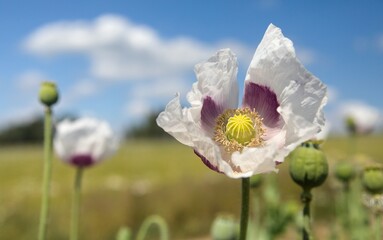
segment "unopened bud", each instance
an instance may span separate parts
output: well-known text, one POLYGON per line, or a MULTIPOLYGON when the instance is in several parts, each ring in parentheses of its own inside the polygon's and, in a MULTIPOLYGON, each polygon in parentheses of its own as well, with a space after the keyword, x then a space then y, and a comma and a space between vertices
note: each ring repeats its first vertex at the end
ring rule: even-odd
POLYGON ((230 215, 220 215, 222 216, 217 216, 213 222, 211 229, 211 235, 213 240, 233 240, 237 239, 238 231, 238 225, 234 218, 230 215))
POLYGON ((337 164, 335 168, 335 175, 337 179, 343 182, 348 182, 353 179, 356 175, 356 170, 354 166, 351 162, 346 161, 342 161, 337 164))
POLYGON ((41 85, 39 93, 39 97, 40 101, 41 102, 48 107, 52 106, 54 104, 58 101, 59 96, 57 88, 55 83, 51 82, 43 82, 41 85))
POLYGON ((290 174, 293 180, 303 188, 303 189, 308 190, 315 187, 319 186, 324 182, 327 177, 328 173, 328 165, 327 160, 323 152, 319 149, 318 145, 311 142, 306 142, 301 145, 294 150, 290 155, 289 160, 290 158, 289 168, 290 174))
POLYGON ((356 134, 357 130, 357 126, 354 119, 351 117, 347 117, 345 120, 345 122, 347 129, 350 134, 356 134))
POLYGON ((369 193, 374 194, 378 194, 383 193, 383 169, 379 167, 369 167, 364 170, 362 177, 362 183, 364 187, 369 193))

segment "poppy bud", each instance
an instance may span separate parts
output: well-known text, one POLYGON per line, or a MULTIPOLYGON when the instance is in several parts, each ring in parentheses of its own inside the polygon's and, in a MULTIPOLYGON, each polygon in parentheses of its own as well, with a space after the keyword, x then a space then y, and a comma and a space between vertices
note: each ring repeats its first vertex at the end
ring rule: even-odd
POLYGON ((342 161, 337 164, 335 170, 335 175, 337 179, 343 182, 348 182, 356 176, 356 170, 352 163, 351 163, 347 161, 342 161))
POLYGON ((364 187, 369 193, 374 194, 378 194, 383 193, 383 169, 379 167, 369 167, 364 170, 362 177, 362 183, 364 187))
POLYGON ((54 104, 58 101, 59 96, 57 88, 55 83, 51 82, 43 82, 41 85, 39 93, 39 98, 41 103, 42 103, 48 107, 52 106, 54 104))
POLYGON ((238 231, 238 225, 234 218, 235 217, 233 217, 229 215, 220 215, 222 216, 217 216, 213 222, 211 229, 211 233, 212 237, 213 240, 233 240, 237 239, 238 231))
POLYGON ((289 169, 292 179, 304 189, 309 190, 314 187, 320 186, 324 182, 327 177, 328 173, 328 165, 327 160, 323 152, 319 149, 318 145, 311 142, 305 142, 300 146, 295 149, 290 155, 290 162, 289 169))
POLYGON ((354 119, 351 117, 347 117, 345 120, 345 122, 347 129, 350 134, 355 134, 357 131, 357 126, 354 119))

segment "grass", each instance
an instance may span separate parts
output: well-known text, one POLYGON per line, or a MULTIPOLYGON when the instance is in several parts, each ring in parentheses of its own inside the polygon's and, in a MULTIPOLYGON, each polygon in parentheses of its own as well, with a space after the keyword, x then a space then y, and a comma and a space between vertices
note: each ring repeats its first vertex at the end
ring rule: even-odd
MULTIPOLYGON (((240 180, 234 180, 213 172, 204 166, 191 149, 171 140, 163 141, 148 140, 144 141, 131 141, 124 144, 116 155, 103 163, 86 170, 84 174, 82 220, 80 235, 81 239, 101 240, 113 239, 120 226, 129 226, 135 234, 139 226, 148 215, 158 214, 164 217, 170 226, 171 239, 190 239, 208 235, 211 222, 218 213, 224 212, 239 216, 240 206, 240 180)), ((37 236, 42 174, 42 146, 25 146, 0 147, 0 239, 33 239, 37 236)), ((50 226, 48 234, 49 239, 59 240, 68 238, 71 191, 75 172, 73 168, 55 159, 53 167, 53 176, 50 226)), ((333 199, 331 195, 338 188, 331 175, 324 186, 314 191, 314 214, 317 220, 325 222, 333 212, 333 199)), ((358 157, 364 161, 368 159, 383 160, 383 136, 373 136, 360 138, 358 142, 358 157)), ((282 200, 299 200, 299 189, 288 176, 288 164, 282 164, 277 176, 282 200)), ((347 157, 348 142, 342 138, 333 138, 325 143, 324 150, 331 164, 347 157)))

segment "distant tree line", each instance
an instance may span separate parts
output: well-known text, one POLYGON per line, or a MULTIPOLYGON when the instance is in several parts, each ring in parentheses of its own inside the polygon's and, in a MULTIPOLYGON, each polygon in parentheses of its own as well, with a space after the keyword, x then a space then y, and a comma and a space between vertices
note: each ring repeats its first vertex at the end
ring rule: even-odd
POLYGON ((159 127, 158 126, 156 122, 156 119, 159 113, 157 112, 153 112, 148 115, 144 121, 140 124, 131 128, 131 129, 127 130, 126 135, 127 138, 165 138, 170 136, 161 128, 159 127))
MULTIPOLYGON (((39 116, 29 121, 11 125, 4 129, 0 131, 0 145, 21 144, 27 144, 42 143, 43 139, 44 121, 43 116, 39 116)), ((165 138, 170 136, 157 126, 156 121, 158 114, 157 112, 152 112, 154 113, 149 114, 145 120, 140 124, 133 127, 127 130, 125 134, 127 138, 165 138)), ((73 119, 77 118, 73 115, 65 115, 65 117, 60 117, 59 119, 69 118, 73 119)))
POLYGON ((33 143, 42 142, 43 138, 44 121, 42 116, 34 118, 30 121, 16 124, 12 125, 5 129, 0 132, 0 145, 9 144, 33 143))

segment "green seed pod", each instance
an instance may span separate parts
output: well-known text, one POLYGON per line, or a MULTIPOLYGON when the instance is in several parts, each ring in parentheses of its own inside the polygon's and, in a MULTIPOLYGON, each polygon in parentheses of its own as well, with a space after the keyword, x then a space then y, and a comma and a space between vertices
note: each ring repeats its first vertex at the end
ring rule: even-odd
POLYGON ((354 166, 351 162, 347 161, 342 161, 337 164, 335 168, 335 175, 337 179, 343 182, 348 182, 353 179, 356 175, 356 170, 354 166))
POLYGON ((250 179, 250 187, 255 189, 256 188, 257 188, 261 185, 262 181, 262 175, 260 174, 256 174, 258 175, 253 175, 250 179))
POLYGON ((364 187, 369 193, 374 194, 379 194, 383 193, 383 169, 379 167, 369 167, 364 170, 362 177, 362 183, 364 187))
POLYGON ((229 215, 220 215, 222 216, 217 216, 213 222, 211 229, 211 235, 213 240, 233 240, 237 239, 238 231, 238 225, 234 218, 235 217, 233 217, 229 215))
POLYGON ((129 240, 133 237, 131 237, 132 233, 131 235, 131 230, 129 228, 125 227, 121 227, 118 232, 116 238, 116 240, 129 240))
POLYGON ((292 179, 304 189, 309 190, 312 188, 319 186, 324 182, 327 177, 328 173, 328 165, 327 160, 323 152, 319 149, 318 145, 311 142, 305 142, 300 146, 295 149, 289 156, 290 162, 289 169, 292 179))
POLYGON ((59 96, 57 88, 55 83, 51 82, 43 82, 41 85, 39 93, 39 98, 41 103, 42 103, 48 107, 52 106, 54 104, 58 101, 59 96))

